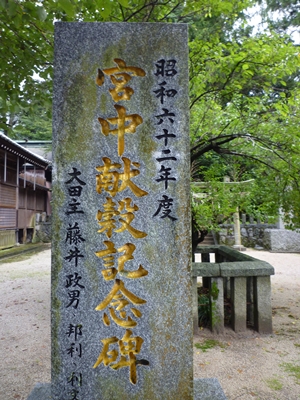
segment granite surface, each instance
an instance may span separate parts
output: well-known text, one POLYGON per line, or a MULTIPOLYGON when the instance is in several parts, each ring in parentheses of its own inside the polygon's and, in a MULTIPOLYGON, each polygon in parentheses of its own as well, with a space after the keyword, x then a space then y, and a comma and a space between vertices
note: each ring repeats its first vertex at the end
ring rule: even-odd
POLYGON ((235 261, 219 263, 193 263, 192 272, 192 276, 215 277, 221 276, 224 277, 238 277, 245 276, 243 277, 260 276, 267 276, 274 275, 275 273, 274 267, 263 261, 257 260, 252 262, 244 261, 235 261))
POLYGON ((300 233, 295 231, 288 230, 282 229, 266 229, 264 233, 264 238, 263 240, 264 248, 271 250, 269 251, 277 252, 300 253, 300 233))
POLYGON ((227 399, 225 395, 217 378, 206 378, 202 379, 195 379, 194 382, 194 400, 225 400, 227 399))
MULTIPOLYGON (((194 379, 194 395, 193 400, 225 400, 227 399, 223 391, 217 378, 206 378, 202 379, 194 379)), ((51 400, 51 384, 49 383, 42 384, 38 383, 35 387, 30 395, 26 400, 51 400)))
POLYGON ((190 270, 191 253, 188 100, 188 63, 187 26, 182 24, 98 23, 59 23, 55 27, 55 46, 53 132, 53 153, 52 298, 52 390, 55 399, 77 398, 86 400, 143 399, 193 399, 192 328, 192 296, 190 270))
POLYGON ((37 383, 36 385, 28 397, 27 400, 51 400, 51 383, 37 383))

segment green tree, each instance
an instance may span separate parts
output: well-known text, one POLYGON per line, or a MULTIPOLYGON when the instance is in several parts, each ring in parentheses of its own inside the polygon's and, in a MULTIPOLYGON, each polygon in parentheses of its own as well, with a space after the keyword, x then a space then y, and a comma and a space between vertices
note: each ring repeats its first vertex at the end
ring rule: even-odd
POLYGON ((11 128, 8 115, 13 115, 17 113, 24 107, 34 109, 35 104, 40 104, 51 110, 51 83, 53 72, 53 34, 55 21, 119 21, 134 22, 138 21, 149 22, 190 22, 199 15, 208 19, 214 9, 218 12, 218 16, 222 12, 229 14, 232 9, 231 2, 227 1, 213 0, 209 2, 205 0, 165 0, 97 0, 93 1, 83 0, 45 0, 38 2, 31 0, 0 0, 0 18, 1 40, 0 45, 2 60, 0 67, 1 82, 0 87, 0 128, 8 132, 11 128), (36 80, 37 75, 44 80, 44 87, 48 84, 48 90, 41 90, 40 82, 36 80))
MULTIPOLYGON (((36 134, 39 130, 33 121, 38 109, 50 115, 54 21, 177 22, 188 22, 190 30, 190 61, 191 155, 193 180, 211 182, 211 193, 217 206, 210 210, 202 205, 202 221, 216 220, 216 213, 226 214, 234 203, 234 196, 218 188, 225 174, 232 175, 234 179, 242 180, 255 179, 258 184, 252 186, 248 199, 252 198, 257 212, 270 212, 281 204, 286 211, 286 215, 293 215, 294 223, 300 216, 297 207, 298 198, 299 154, 300 148, 298 128, 299 124, 299 57, 297 49, 281 31, 271 32, 272 26, 269 20, 270 30, 263 34, 252 35, 252 26, 246 20, 247 9, 260 1, 181 0, 96 0, 92 2, 85 0, 44 0, 40 2, 25 0, 0 0, 1 53, 3 57, 0 67, 1 78, 0 91, 0 127, 10 135, 36 134), (259 196, 259 186, 264 188, 264 196, 259 196)), ((244 202, 245 209, 250 207, 249 202, 244 202)))
MULTIPOLYGON (((225 175, 231 175, 232 180, 246 180, 253 177, 257 183, 248 189, 247 199, 252 199, 246 202, 236 193, 240 205, 246 211, 259 215, 268 213, 275 216, 279 206, 284 204, 287 220, 293 214, 293 222, 297 221, 298 198, 297 185, 299 173, 298 162, 300 146, 299 133, 294 123, 300 119, 297 104, 299 100, 299 57, 297 49, 286 37, 279 34, 258 34, 254 36, 249 35, 250 29, 245 28, 226 36, 216 33, 208 42, 199 35, 190 43, 191 53, 191 141, 192 179, 196 181, 214 182, 219 185, 225 175), (238 166, 238 179, 234 178, 238 166)), ((213 227, 217 221, 214 208, 209 206, 213 199, 223 198, 218 204, 226 205, 220 208, 220 214, 230 215, 230 208, 221 190, 218 195, 208 196, 196 207, 196 213, 203 213, 202 218, 198 218, 200 229, 202 222, 213 227)), ((234 196, 229 203, 235 206, 234 196)))
POLYGON ((51 118, 47 115, 47 111, 40 106, 36 106, 33 113, 25 110, 20 111, 16 117, 16 120, 13 127, 11 131, 11 137, 16 140, 21 139, 36 140, 46 140, 48 141, 52 139, 52 123, 51 118))
POLYGON ((261 1, 258 2, 261 4, 261 13, 263 21, 264 21, 275 30, 282 33, 292 33, 293 31, 300 32, 296 29, 300 26, 300 0, 267 0, 261 1))

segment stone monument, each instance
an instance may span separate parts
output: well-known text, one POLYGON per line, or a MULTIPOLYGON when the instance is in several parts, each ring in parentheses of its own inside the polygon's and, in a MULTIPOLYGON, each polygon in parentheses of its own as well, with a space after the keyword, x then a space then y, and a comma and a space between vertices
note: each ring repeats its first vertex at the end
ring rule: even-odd
POLYGON ((191 256, 189 163, 188 66, 187 26, 183 24, 121 23, 59 23, 55 26, 55 52, 53 154, 54 168, 53 199, 52 320, 52 398, 66 400, 173 399, 193 399, 192 300, 190 268, 191 256))

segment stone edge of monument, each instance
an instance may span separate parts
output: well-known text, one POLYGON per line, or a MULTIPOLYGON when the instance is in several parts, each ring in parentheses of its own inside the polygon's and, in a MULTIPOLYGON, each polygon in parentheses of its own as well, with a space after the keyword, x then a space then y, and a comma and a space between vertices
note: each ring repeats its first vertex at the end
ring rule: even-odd
MULTIPOLYGON (((194 379, 194 400, 227 400, 227 399, 217 378, 207 378, 203 379, 194 379)), ((28 400, 51 400, 51 383, 37 383, 27 399, 28 400)))
POLYGON ((227 400, 227 399, 219 382, 217 378, 203 378, 201 379, 194 379, 194 400, 227 400))
POLYGON ((37 383, 28 397, 27 400, 51 400, 51 383, 37 383))

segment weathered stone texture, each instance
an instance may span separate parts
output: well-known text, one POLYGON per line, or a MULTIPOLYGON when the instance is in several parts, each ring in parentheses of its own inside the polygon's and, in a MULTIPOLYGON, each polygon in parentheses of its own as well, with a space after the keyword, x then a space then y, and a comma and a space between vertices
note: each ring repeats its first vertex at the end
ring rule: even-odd
POLYGON ((53 126, 54 144, 52 300, 52 392, 55 399, 65 399, 72 390, 78 391, 78 398, 86 400, 142 399, 146 400, 193 399, 192 368, 192 295, 190 273, 191 246, 190 239, 188 92, 188 67, 187 26, 180 24, 56 23, 55 36, 54 122, 53 126), (131 306, 117 311, 109 297, 114 287, 128 300, 131 306), (116 351, 93 367, 105 346, 104 338, 114 341, 106 346, 116 351), (118 274, 111 280, 103 279, 109 264, 118 274), (141 265, 148 275, 130 278, 129 273, 138 270, 141 265), (122 247, 129 244, 136 246, 132 256, 122 247), (129 341, 136 352, 120 348, 129 341), (76 230, 83 240, 70 239, 76 230), (122 284, 136 299, 120 290, 122 284), (115 219, 109 235, 108 222, 115 219), (143 340, 139 350, 134 339, 143 340), (134 369, 137 373, 136 383, 129 381, 134 379, 134 369), (113 99, 113 90, 121 83, 119 87, 113 99), (104 250, 111 259, 104 260, 104 250), (119 266, 123 255, 126 263, 119 266), (123 141, 120 131, 125 130, 123 141), (125 94, 132 96, 126 101, 125 94), (121 360, 121 350, 125 360, 121 360))
POLYGON ((264 247, 269 250, 276 252, 300 252, 300 233, 298 232, 282 229, 269 229, 265 230, 264 237, 264 247))
POLYGON ((233 307, 232 324, 235 332, 244 332, 246 329, 246 322, 247 318, 246 317, 247 313, 246 302, 246 277, 235 277, 230 279, 231 283, 231 296, 233 307))
POLYGON ((254 278, 254 300, 255 304, 254 311, 254 322, 256 330, 261 333, 266 334, 272 334, 272 315, 271 292, 271 283, 270 276, 260 276, 254 278))

